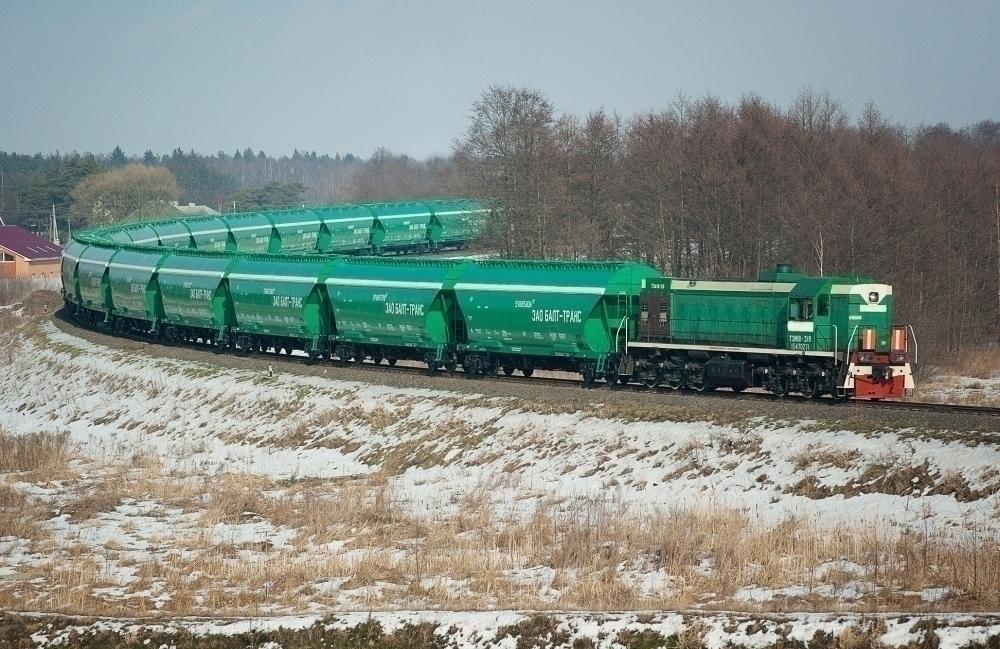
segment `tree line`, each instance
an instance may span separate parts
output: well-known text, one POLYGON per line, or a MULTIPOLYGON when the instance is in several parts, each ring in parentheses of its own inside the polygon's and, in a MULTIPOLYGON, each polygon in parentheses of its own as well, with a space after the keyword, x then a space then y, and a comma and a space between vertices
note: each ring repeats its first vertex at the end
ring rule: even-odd
POLYGON ((253 149, 209 155, 181 151, 129 157, 117 147, 111 154, 27 155, 0 152, 0 217, 32 226, 47 222, 51 203, 81 219, 113 219, 149 198, 198 202, 225 211, 279 206, 466 195, 489 199, 498 208, 483 245, 505 257, 641 260, 672 276, 750 278, 782 261, 813 274, 867 275, 894 285, 898 320, 916 325, 924 354, 940 358, 979 346, 1000 344, 1000 122, 986 121, 958 130, 944 124, 907 128, 893 124, 871 103, 853 119, 829 93, 804 90, 789 107, 778 107, 750 94, 731 104, 710 96, 694 100, 681 97, 661 109, 623 117, 597 109, 583 116, 560 112, 541 91, 497 85, 486 90, 472 105, 468 126, 448 157, 421 160, 380 148, 369 158, 299 152, 277 158, 253 149), (121 189, 143 177, 156 192, 121 189), (114 192, 100 174, 117 174, 114 192))
POLYGON ((804 90, 786 110, 750 94, 731 104, 712 97, 691 100, 681 97, 664 109, 622 118, 599 109, 584 116, 560 114, 541 92, 522 88, 492 87, 474 103, 469 128, 454 148, 453 160, 465 191, 494 198, 503 209, 491 230, 492 246, 511 257, 624 258, 643 260, 672 276, 750 278, 782 261, 812 274, 867 275, 894 286, 898 321, 915 325, 928 358, 940 358, 979 346, 1000 346, 1000 122, 987 121, 956 131, 944 124, 910 129, 892 125, 871 103, 853 120, 830 94, 804 90))
POLYGON ((238 209, 247 210, 295 205, 329 203, 351 200, 355 193, 352 178, 364 162, 352 154, 331 156, 296 152, 291 156, 274 157, 247 149, 228 154, 203 155, 178 148, 167 154, 159 155, 147 150, 141 155, 127 155, 117 145, 110 154, 83 153, 31 155, 0 151, 0 219, 38 231, 46 229, 53 205, 64 227, 68 216, 79 227, 125 218, 139 207, 132 199, 148 202, 178 200, 206 205, 221 212, 232 211, 234 200, 238 209), (99 197, 95 193, 109 192, 114 195, 99 197), (142 168, 158 172, 143 172, 142 168))

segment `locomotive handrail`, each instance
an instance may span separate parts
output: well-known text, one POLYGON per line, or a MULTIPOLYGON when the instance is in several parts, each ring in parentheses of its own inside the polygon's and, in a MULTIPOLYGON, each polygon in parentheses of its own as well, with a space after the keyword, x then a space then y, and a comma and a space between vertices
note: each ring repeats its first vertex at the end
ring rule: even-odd
POLYGON ((847 347, 845 351, 845 361, 844 359, 845 367, 849 362, 851 345, 855 339, 855 335, 860 326, 860 323, 853 328, 847 347))
POLYGON ((908 324, 907 326, 912 336, 914 345, 914 351, 913 364, 918 365, 919 348, 914 328, 913 328, 912 324, 908 324))
POLYGON ((615 352, 618 353, 619 351, 619 342, 621 338, 622 327, 625 326, 625 331, 626 341, 628 338, 628 334, 627 323, 628 313, 622 319, 618 327, 616 332, 615 343, 615 352))

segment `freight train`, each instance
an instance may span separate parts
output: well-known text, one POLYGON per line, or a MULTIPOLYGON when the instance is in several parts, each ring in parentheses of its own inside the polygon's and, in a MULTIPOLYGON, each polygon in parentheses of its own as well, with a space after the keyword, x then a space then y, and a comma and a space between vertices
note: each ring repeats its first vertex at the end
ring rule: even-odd
POLYGON ((460 199, 416 202, 354 204, 233 214, 219 216, 144 222, 94 232, 118 243, 203 250, 272 253, 310 253, 374 255, 461 249, 480 236, 490 211, 486 207, 474 200, 460 199))
POLYGON ((282 216, 269 214, 241 219, 219 218, 212 227, 227 245, 206 244, 207 229, 190 221, 106 228, 78 234, 64 251, 61 268, 66 312, 84 324, 171 344, 189 342, 250 355, 267 351, 302 352, 312 361, 395 363, 403 358, 425 364, 429 372, 458 370, 477 376, 556 370, 578 373, 585 385, 639 383, 654 387, 697 390, 762 388, 780 396, 795 393, 811 397, 900 398, 913 387, 909 350, 912 328, 893 325, 893 288, 864 277, 810 277, 782 265, 750 282, 668 278, 640 263, 517 261, 293 254, 333 239, 329 227, 311 225, 302 232, 281 230, 282 216))

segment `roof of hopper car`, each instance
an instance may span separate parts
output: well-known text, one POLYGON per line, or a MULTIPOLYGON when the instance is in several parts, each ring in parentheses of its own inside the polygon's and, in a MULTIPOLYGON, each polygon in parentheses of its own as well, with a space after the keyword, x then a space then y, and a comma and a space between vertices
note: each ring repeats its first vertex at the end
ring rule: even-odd
POLYGON ((234 257, 233 253, 179 249, 169 252, 169 257, 163 260, 160 267, 160 274, 198 275, 203 274, 213 276, 220 276, 232 261, 234 257))
POLYGON ((441 199, 430 201, 425 201, 423 204, 431 210, 436 216, 448 216, 466 213, 473 213, 488 212, 487 208, 483 206, 480 202, 473 199, 441 199))
POLYGON ((325 282, 329 285, 408 288, 441 288, 461 272, 467 262, 463 260, 441 260, 402 258, 390 259, 378 257, 345 257, 339 259, 339 263, 330 271, 330 276, 325 282))
POLYGON ((325 222, 372 221, 375 217, 374 213, 365 205, 341 205, 339 206, 332 206, 312 208, 312 212, 325 222))
POLYGON ((131 243, 138 245, 159 246, 159 239, 157 231, 153 228, 151 223, 145 222, 133 223, 123 226, 121 230, 128 233, 131 243))
POLYGON ((380 220, 409 218, 429 218, 431 215, 431 211, 425 203, 417 202, 407 202, 403 203, 380 203, 366 204, 365 206, 373 212, 380 220))
MULTIPOLYGON (((152 222, 150 226, 156 233, 160 241, 161 246, 166 247, 187 246, 185 239, 190 239, 190 229, 186 224, 186 220, 180 219, 172 220, 152 222)), ((150 242, 150 246, 157 244, 150 242)))
POLYGON ((277 228, 309 225, 319 227, 321 221, 319 216, 310 208, 297 208, 285 210, 269 212, 267 215, 277 228))
POLYGON ((183 222, 193 235, 197 235, 229 233, 229 226, 228 221, 220 217, 203 217, 192 219, 185 219, 183 222))
POLYGON ((235 233, 245 229, 258 229, 262 227, 270 227, 272 223, 269 212, 251 212, 249 213, 244 213, 228 215, 223 219, 228 225, 230 230, 235 233))
POLYGON ((322 274, 330 262, 326 258, 314 256, 295 255, 259 254, 238 254, 233 256, 235 261, 230 268, 227 277, 235 280, 293 282, 301 283, 307 281, 314 284, 322 274))
POLYGON ((483 261, 469 261, 455 286, 456 290, 521 292, 587 292, 596 294, 638 291, 643 279, 659 276, 659 272, 648 266, 633 262, 516 261, 487 260, 483 261))

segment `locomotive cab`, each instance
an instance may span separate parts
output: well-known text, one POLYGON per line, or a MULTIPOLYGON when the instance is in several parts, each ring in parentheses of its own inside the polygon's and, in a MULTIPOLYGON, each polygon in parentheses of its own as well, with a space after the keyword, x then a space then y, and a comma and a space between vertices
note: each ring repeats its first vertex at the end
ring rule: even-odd
POLYGON ((834 344, 831 335, 831 328, 829 308, 829 280, 825 278, 806 278, 798 281, 789 295, 788 302, 788 317, 785 327, 786 349, 798 351, 831 351, 834 344))
POLYGON ((830 352, 839 370, 837 386, 841 394, 870 399, 901 398, 914 387, 908 352, 909 339, 907 326, 893 326, 893 295, 891 285, 873 283, 865 278, 802 278, 789 295, 786 331, 786 349, 817 353, 830 352))

